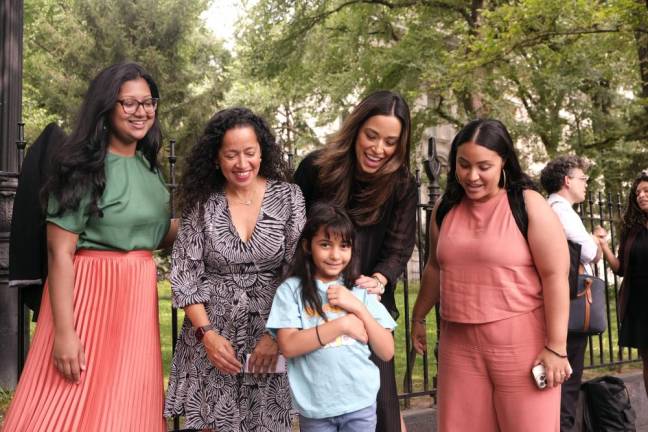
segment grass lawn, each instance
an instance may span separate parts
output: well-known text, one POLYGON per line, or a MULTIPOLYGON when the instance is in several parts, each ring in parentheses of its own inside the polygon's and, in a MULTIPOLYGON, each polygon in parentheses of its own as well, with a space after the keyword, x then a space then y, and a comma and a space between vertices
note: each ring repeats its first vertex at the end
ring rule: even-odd
MULTIPOLYGON (((584 373, 584 380, 611 372, 619 372, 623 369, 621 365, 609 366, 600 366, 604 363, 611 363, 619 360, 619 349, 617 343, 618 336, 616 320, 616 309, 613 297, 610 303, 610 320, 612 324, 611 329, 600 336, 591 337, 591 346, 586 353, 586 367, 591 368, 584 373)), ((161 281, 158 285, 160 326, 165 386, 167 382, 172 358, 171 315, 171 293, 169 281, 161 281)), ((405 381, 407 362, 406 358, 405 309, 403 290, 403 285, 399 283, 396 296, 398 308, 401 313, 395 335, 396 347, 395 363, 396 367, 396 377, 399 393, 404 393, 408 390, 405 381)), ((427 370, 429 379, 428 388, 424 388, 424 367, 422 357, 417 355, 412 372, 412 383, 411 392, 421 392, 433 389, 432 379, 436 373, 436 360, 433 354, 434 343, 436 342, 436 325, 433 312, 427 318, 428 344, 429 352, 427 370)), ((11 392, 0 389, 0 424, 11 398, 11 392)), ((408 297, 409 311, 413 307, 419 288, 418 282, 409 284, 409 293, 408 297)), ((424 396, 419 398, 414 402, 416 406, 429 405, 431 398, 424 396)), ((178 310, 178 327, 181 327, 184 314, 182 310, 178 310)), ((638 364, 623 365, 624 370, 637 368, 638 364)), ((624 360, 629 359, 629 351, 624 348, 623 355, 624 360)), ((635 361, 638 357, 635 349, 631 356, 635 361)), ((613 292, 609 290, 610 296, 613 292)))

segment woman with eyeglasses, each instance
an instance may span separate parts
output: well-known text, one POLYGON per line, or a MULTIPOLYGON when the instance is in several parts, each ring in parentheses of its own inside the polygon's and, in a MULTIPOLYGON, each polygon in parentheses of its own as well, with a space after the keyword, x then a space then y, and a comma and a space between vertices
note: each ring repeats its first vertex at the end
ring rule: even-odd
POLYGON ((36 330, 25 366, 4 426, 6 431, 165 431, 166 427, 163 415, 163 378, 158 321, 156 270, 150 251, 173 242, 176 227, 169 219, 169 195, 161 175, 157 157, 161 144, 161 133, 156 111, 159 94, 155 80, 140 66, 133 63, 112 65, 100 72, 90 84, 73 130, 53 162, 53 173, 46 187, 49 197, 47 208, 47 237, 49 274, 36 330))
POLYGON ((648 170, 644 170, 637 176, 632 185, 628 197, 628 203, 621 224, 620 244, 617 257, 612 251, 607 242, 607 231, 601 226, 596 227, 594 233, 600 244, 605 258, 614 272, 624 278, 619 295, 618 304, 619 320, 621 324, 619 330, 619 345, 623 347, 630 347, 638 349, 643 362, 643 373, 645 388, 648 395, 648 315, 645 310, 648 306, 648 170))

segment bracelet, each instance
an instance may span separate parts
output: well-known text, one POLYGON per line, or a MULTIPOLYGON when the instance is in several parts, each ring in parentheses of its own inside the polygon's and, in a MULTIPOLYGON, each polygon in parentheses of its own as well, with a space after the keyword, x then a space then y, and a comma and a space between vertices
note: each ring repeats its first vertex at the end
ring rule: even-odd
POLYGON ((552 349, 547 346, 543 347, 548 351, 559 357, 564 359, 569 357, 567 356, 569 355, 565 354, 563 355, 552 349))
POLYGON ((322 341, 318 330, 319 326, 320 325, 316 325, 315 329, 316 333, 317 339, 321 347, 324 347, 325 345, 322 341))
POLYGON ((384 294, 385 290, 385 284, 383 284, 377 276, 372 276, 373 279, 376 280, 380 295, 384 294))
POLYGON ((411 321, 413 322, 411 323, 416 323, 425 325, 426 323, 426 318, 418 318, 412 317, 411 321))

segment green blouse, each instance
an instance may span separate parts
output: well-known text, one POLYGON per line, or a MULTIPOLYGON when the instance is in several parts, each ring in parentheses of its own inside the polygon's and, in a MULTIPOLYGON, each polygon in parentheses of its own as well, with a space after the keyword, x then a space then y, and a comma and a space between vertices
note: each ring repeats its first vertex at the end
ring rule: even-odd
POLYGON ((151 171, 145 158, 138 152, 134 157, 126 157, 108 153, 105 160, 106 186, 98 205, 104 217, 89 216, 87 209, 89 198, 83 199, 77 211, 68 211, 59 216, 52 216, 58 208, 58 202, 50 196, 46 221, 55 224, 68 231, 79 234, 77 249, 114 250, 128 251, 133 250, 153 250, 157 248, 169 229, 169 193, 163 180, 159 174, 151 171))

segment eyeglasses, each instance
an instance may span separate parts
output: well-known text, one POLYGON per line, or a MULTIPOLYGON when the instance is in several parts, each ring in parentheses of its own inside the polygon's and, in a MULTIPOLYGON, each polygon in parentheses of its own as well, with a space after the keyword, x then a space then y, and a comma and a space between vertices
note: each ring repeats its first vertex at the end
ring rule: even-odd
POLYGON ((125 114, 134 114, 138 110, 140 105, 143 107, 144 111, 148 114, 152 114, 156 111, 157 105, 159 98, 148 98, 143 101, 139 101, 134 98, 128 98, 121 100, 117 100, 118 103, 120 103, 125 114))
POLYGON ((578 179, 584 182, 587 182, 589 180, 589 176, 577 176, 579 177, 572 176, 568 176, 569 178, 574 179, 578 179))

